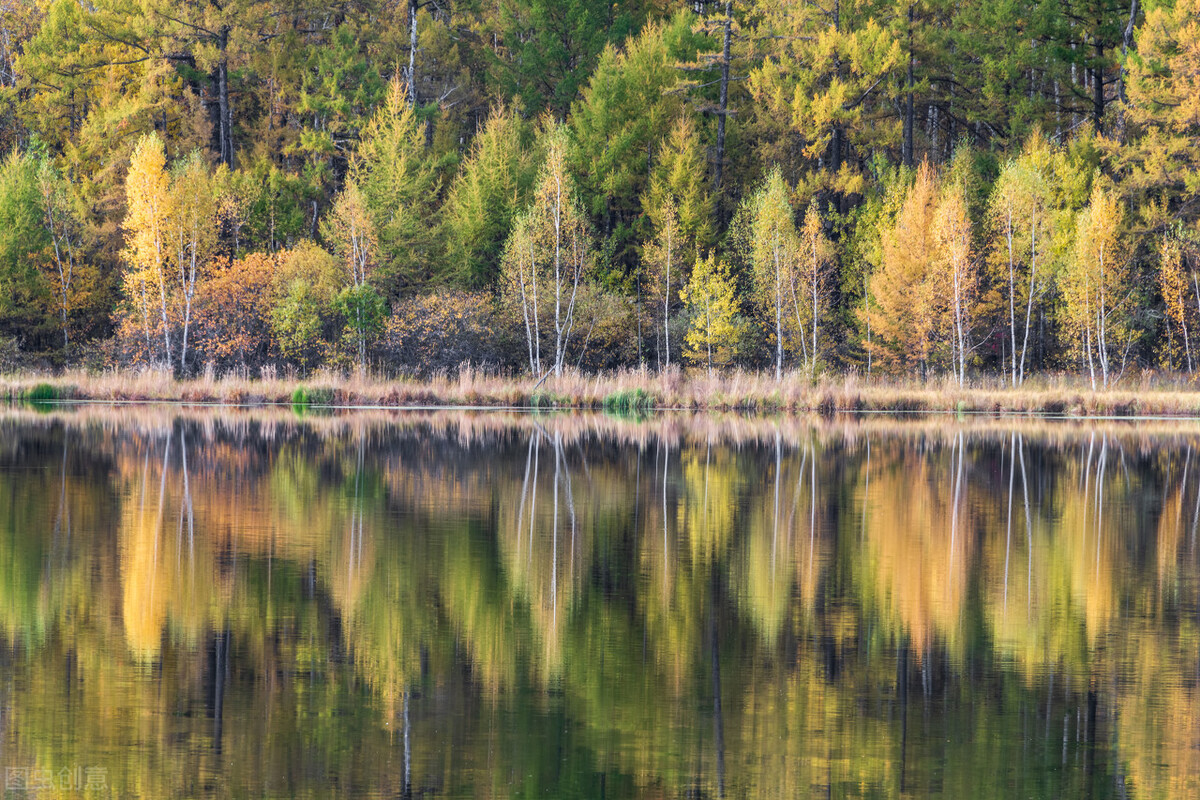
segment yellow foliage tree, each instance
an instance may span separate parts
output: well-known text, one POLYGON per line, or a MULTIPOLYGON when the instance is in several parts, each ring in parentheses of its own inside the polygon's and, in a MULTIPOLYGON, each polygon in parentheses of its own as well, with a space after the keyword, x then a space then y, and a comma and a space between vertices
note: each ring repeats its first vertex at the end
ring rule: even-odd
POLYGON ((710 377, 715 363, 720 366, 731 360, 737 333, 736 317, 738 308, 734 285, 727 266, 710 254, 707 258, 698 259, 693 269, 691 278, 680 294, 691 320, 685 338, 686 348, 683 355, 694 363, 706 362, 710 377))
MULTIPOLYGON (((969 333, 970 317, 976 301, 979 279, 978 264, 972 252, 971 226, 964 189, 960 183, 953 183, 947 190, 937 208, 934 218, 934 239, 937 245, 939 269, 932 276, 937 287, 937 292, 947 298, 950 310, 952 363, 960 386, 964 384, 966 355, 969 349, 969 333)), ((935 307, 941 307, 940 301, 935 307)))
POLYGON ((1130 279, 1130 260, 1121 235, 1125 210, 1115 193, 1097 182, 1088 205, 1078 216, 1073 253, 1068 260, 1062 283, 1067 325, 1077 334, 1077 345, 1087 366, 1093 388, 1099 371, 1102 386, 1108 387, 1119 351, 1122 366, 1133 338, 1129 317, 1133 289, 1130 279))
POLYGON ((873 281, 873 301, 868 314, 874 334, 871 345, 875 353, 894 368, 919 366, 923 374, 928 369, 931 356, 938 298, 934 290, 933 270, 937 249, 933 234, 937 195, 937 179, 932 167, 926 160, 918 169, 914 181, 893 223, 883 232, 880 270, 873 281))
POLYGON ((156 287, 158 292, 159 323, 164 346, 161 357, 169 367, 172 363, 172 350, 168 312, 168 228, 172 213, 172 198, 163 142, 155 132, 141 137, 132 156, 126 182, 127 213, 125 218, 126 248, 124 252, 127 269, 124 278, 126 294, 140 307, 148 359, 151 355, 150 291, 156 287))

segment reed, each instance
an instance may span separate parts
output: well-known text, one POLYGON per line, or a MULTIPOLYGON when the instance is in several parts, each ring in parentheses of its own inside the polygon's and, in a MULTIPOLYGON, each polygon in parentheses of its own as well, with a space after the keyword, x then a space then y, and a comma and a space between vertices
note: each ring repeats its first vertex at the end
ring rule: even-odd
POLYGON ((467 406, 550 409, 604 409, 621 412, 671 409, 773 413, 916 412, 1017 413, 1075 417, 1200 416, 1200 386, 1186 376, 1151 372, 1103 390, 1094 390, 1079 376, 1056 374, 1035 376, 1015 389, 996 377, 979 377, 962 386, 948 376, 924 381, 859 375, 824 375, 813 381, 806 373, 793 372, 776 382, 772 373, 738 370, 710 375, 706 372, 622 370, 592 375, 570 369, 539 382, 535 377, 487 371, 465 365, 455 373, 440 372, 428 377, 389 378, 372 374, 323 371, 303 378, 278 376, 273 370, 253 376, 242 371, 219 376, 210 371, 194 379, 178 380, 161 370, 73 372, 51 375, 31 373, 0 376, 0 397, 12 402, 30 398, 235 405, 422 406, 467 406))

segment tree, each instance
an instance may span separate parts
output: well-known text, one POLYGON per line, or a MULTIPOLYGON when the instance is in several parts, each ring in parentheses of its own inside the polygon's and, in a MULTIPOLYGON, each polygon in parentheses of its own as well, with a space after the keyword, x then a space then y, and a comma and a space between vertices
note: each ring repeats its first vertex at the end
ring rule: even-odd
POLYGON ((684 281, 681 266, 683 262, 682 253, 686 252, 681 234, 679 217, 673 199, 668 195, 657 215, 660 221, 653 240, 645 246, 643 259, 650 282, 650 297, 661 305, 662 341, 659 362, 662 368, 670 367, 670 312, 671 302, 675 294, 674 284, 684 281))
POLYGON ((641 200, 644 224, 651 230, 662 229, 661 213, 669 197, 678 216, 682 256, 690 263, 713 246, 716 240, 715 203, 710 190, 705 161, 705 147, 691 115, 683 114, 678 117, 660 146, 652 165, 648 187, 641 200))
POLYGON ((917 365, 924 377, 929 366, 937 300, 932 279, 937 250, 932 235, 937 196, 936 176, 928 161, 922 161, 894 219, 882 232, 880 269, 872 281, 874 302, 868 313, 874 333, 872 345, 894 367, 917 365))
POLYGON ((784 308, 793 285, 801 244, 794 224, 788 189, 779 169, 774 168, 758 192, 749 200, 750 260, 753 270, 756 303, 764 316, 774 317, 775 341, 775 365, 776 381, 782 380, 785 332, 784 321, 784 308))
POLYGON ((1108 388, 1119 353, 1122 368, 1133 340, 1133 332, 1129 315, 1132 305, 1134 288, 1130 281, 1130 261, 1122 236, 1124 209, 1115 193, 1097 181, 1088 206, 1078 217, 1074 245, 1062 283, 1067 322, 1079 337, 1077 346, 1086 362, 1093 389, 1096 385, 1096 373, 1099 368, 1102 386, 1108 388))
POLYGON ((510 299, 519 302, 527 346, 530 372, 535 375, 542 375, 541 352, 540 307, 538 300, 538 289, 541 278, 537 250, 533 227, 535 223, 532 212, 528 211, 519 216, 507 240, 502 260, 503 290, 510 299))
POLYGON ((325 353, 327 339, 324 335, 327 320, 332 314, 333 299, 346 283, 344 268, 334 256, 310 241, 305 241, 281 256, 277 271, 272 277, 272 300, 270 308, 270 321, 272 334, 281 354, 299 364, 302 369, 308 369, 325 353))
POLYGON ((345 267, 345 279, 349 284, 346 288, 354 290, 343 307, 348 329, 356 340, 360 370, 366 369, 366 345, 373 322, 368 318, 373 309, 367 301, 370 295, 366 290, 375 270, 377 241, 376 231, 363 193, 352 179, 339 195, 329 216, 325 222, 325 235, 333 244, 345 267))
POLYGON ((519 211, 527 205, 537 169, 528 129, 514 109, 501 104, 493 107, 485 123, 474 139, 465 161, 452 184, 442 211, 447 232, 448 258, 453 268, 466 284, 478 287, 493 287, 498 280, 504 246, 519 211))
POLYGON ((367 345, 375 340, 382 332, 387 319, 387 305, 385 300, 371 284, 345 287, 334 299, 334 309, 345 319, 346 329, 346 337, 356 347, 359 369, 365 371, 367 345))
POLYGON ((646 209, 641 202, 647 189, 653 154, 662 147, 660 141, 683 111, 683 99, 673 90, 679 81, 676 63, 693 57, 700 40, 691 31, 692 15, 682 11, 668 24, 651 23, 619 49, 611 45, 606 47, 578 102, 573 104, 569 123, 574 145, 569 156, 585 207, 598 228, 611 240, 610 249, 618 263, 631 264, 639 214, 646 209))
POLYGON ((76 277, 82 266, 81 262, 89 232, 84 219, 85 213, 71 184, 61 177, 47 159, 42 159, 38 169, 38 185, 43 215, 43 223, 49 239, 52 258, 52 280, 60 316, 64 351, 69 345, 69 316, 74 309, 78 292, 76 277))
POLYGON ((1167 317, 1173 327, 1172 331, 1178 331, 1183 343, 1186 369, 1191 374, 1194 370, 1194 363, 1190 343, 1191 336, 1196 330, 1195 321, 1200 310, 1200 282, 1187 262, 1194 257, 1188 242, 1179 231, 1174 231, 1161 238, 1159 245, 1159 287, 1164 301, 1167 317))
POLYGON ((408 100, 403 83, 397 78, 390 83, 384 103, 370 118, 362 132, 362 140, 354 154, 348 181, 358 187, 379 248, 372 255, 381 270, 377 282, 393 296, 402 290, 423 286, 437 271, 437 227, 433 214, 439 191, 439 177, 428 156, 424 130, 408 100))
POLYGON ((690 321, 685 340, 684 356, 695 363, 705 362, 711 378, 714 365, 723 365, 731 360, 738 331, 736 321, 738 306, 734 284, 727 265, 711 255, 697 260, 690 279, 680 294, 690 321))
POLYGON ((879 21, 885 13, 878 3, 833 0, 805 3, 784 3, 762 0, 756 4, 758 32, 766 52, 762 64, 751 72, 749 83, 751 95, 783 116, 802 147, 804 157, 814 163, 819 160, 826 166, 828 178, 843 192, 860 192, 862 184, 856 154, 880 143, 893 129, 881 123, 874 108, 888 98, 895 84, 890 79, 903 58, 899 40, 879 21), (840 176, 844 165, 850 169, 840 176))
POLYGON ((212 257, 216 245, 217 201, 212 178, 207 164, 198 152, 194 152, 174 166, 171 190, 170 215, 168 219, 169 236, 174 248, 174 258, 182 305, 182 326, 179 362, 179 372, 186 372, 190 328, 198 278, 212 257))
POLYGON ((1126 84, 1128 101, 1124 108, 1124 119, 1129 128, 1129 136, 1110 142, 1107 149, 1120 170, 1122 189, 1135 196, 1158 200, 1160 204, 1147 203, 1142 207, 1159 217, 1145 221, 1156 228, 1173 219, 1194 220, 1200 213, 1194 200, 1200 189, 1200 150, 1196 145, 1200 132, 1200 30, 1195 21, 1200 12, 1200 0, 1178 0, 1173 3, 1149 5, 1144 22, 1136 30, 1136 50, 1128 55, 1126 84))
POLYGON ((1027 143, 1022 155, 1005 163, 993 189, 989 207, 992 228, 999 234, 993 243, 991 257, 993 283, 1003 286, 1008 320, 1011 382, 1014 387, 1023 383, 1033 312, 1047 284, 1045 259, 1055 237, 1047 176, 1049 157, 1047 142, 1036 132, 1027 143))
POLYGON ((969 349, 969 335, 970 319, 975 303, 979 279, 978 266, 972 249, 972 227, 967 208, 967 201, 962 183, 956 181, 947 188, 935 211, 933 236, 938 250, 939 281, 949 283, 949 293, 952 329, 952 360, 960 386, 964 385, 966 356, 969 349))
POLYGON ((579 288, 592 257, 591 237, 567 167, 567 138, 565 129, 557 128, 548 135, 546 160, 543 166, 532 206, 534 251, 548 281, 547 294, 553 292, 554 348, 555 359, 552 369, 561 376, 575 322, 575 311, 579 288))
POLYGON ((142 317, 148 358, 151 352, 150 292, 157 288, 159 320, 164 347, 160 356, 169 369, 173 366, 168 300, 169 226, 173 211, 170 183, 162 140, 155 132, 140 138, 132 156, 126 182, 127 209, 124 226, 126 233, 125 259, 128 266, 124 280, 126 293, 129 299, 139 306, 142 317))
POLYGON ((18 333, 28 333, 40 323, 38 309, 46 292, 40 276, 35 267, 46 243, 37 164, 32 156, 14 149, 0 164, 0 323, 18 333))
POLYGON ((830 275, 835 264, 835 253, 832 243, 825 236, 817 202, 814 198, 807 208, 800 233, 800 247, 797 268, 793 274, 791 294, 804 354, 811 376, 815 374, 818 358, 818 322, 820 309, 828 302, 830 275), (811 329, 811 351, 806 343, 804 333, 805 329, 811 329))

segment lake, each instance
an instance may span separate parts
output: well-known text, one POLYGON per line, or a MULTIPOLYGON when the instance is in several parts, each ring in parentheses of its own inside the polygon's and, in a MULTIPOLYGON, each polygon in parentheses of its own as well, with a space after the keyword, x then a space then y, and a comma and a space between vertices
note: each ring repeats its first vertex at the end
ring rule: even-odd
POLYGON ((1191 798, 1200 792, 1200 425, 943 417, 767 418, 683 414, 636 418, 484 412, 365 412, 302 416, 290 411, 99 407, 0 410, 0 759, 8 797, 484 797, 1191 798))

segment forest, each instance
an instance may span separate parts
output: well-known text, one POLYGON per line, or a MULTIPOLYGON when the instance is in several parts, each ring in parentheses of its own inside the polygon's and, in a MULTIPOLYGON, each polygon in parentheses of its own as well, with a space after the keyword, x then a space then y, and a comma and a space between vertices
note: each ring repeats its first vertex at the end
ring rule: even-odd
POLYGON ((1072 373, 1097 389, 1147 371, 1194 372, 1200 312, 1200 0, 809 0, 630 0, 201 0, 0 0, 0 369, 154 368, 180 375, 366 370, 378 375, 425 374, 464 365, 536 376, 626 368, 718 370, 736 366, 781 376, 837 373, 995 377, 1017 386, 1034 373, 1072 373))

